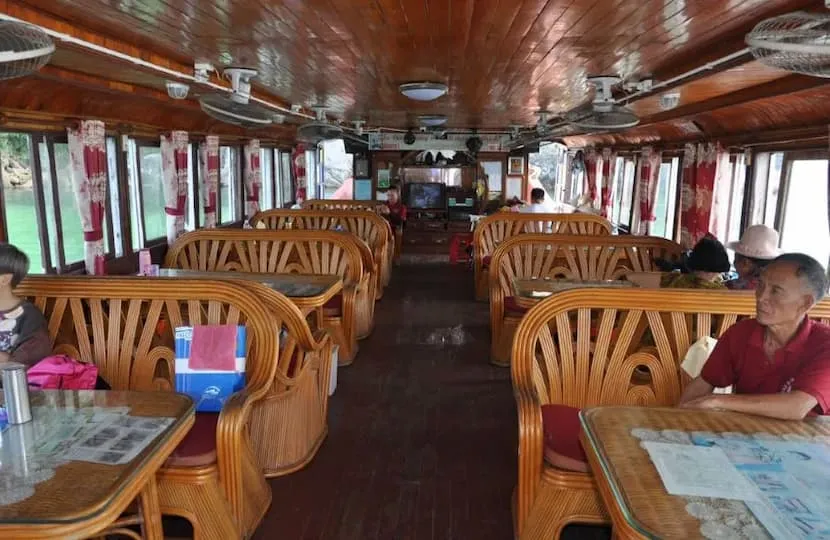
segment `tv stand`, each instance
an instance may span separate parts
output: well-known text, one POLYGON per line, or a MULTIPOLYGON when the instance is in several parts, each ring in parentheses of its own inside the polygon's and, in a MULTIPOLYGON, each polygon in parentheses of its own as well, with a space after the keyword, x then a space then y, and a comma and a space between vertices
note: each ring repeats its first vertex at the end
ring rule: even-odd
POLYGON ((450 212, 446 210, 419 210, 408 210, 407 221, 403 236, 403 252, 421 254, 449 254, 449 246, 452 236, 457 233, 470 232, 470 224, 469 220, 450 219, 450 212))

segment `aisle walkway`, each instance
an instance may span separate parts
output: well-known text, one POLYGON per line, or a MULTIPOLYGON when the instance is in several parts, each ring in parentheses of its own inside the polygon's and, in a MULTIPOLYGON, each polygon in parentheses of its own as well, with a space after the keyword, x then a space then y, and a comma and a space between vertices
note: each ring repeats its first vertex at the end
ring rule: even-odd
POLYGON ((376 325, 372 336, 360 343, 361 349, 353 365, 339 370, 337 390, 330 403, 329 436, 308 469, 272 481, 273 505, 258 531, 255 539, 330 540, 412 539, 421 540, 506 540, 512 538, 510 499, 516 478, 516 417, 508 371, 488 364, 488 305, 472 301, 471 272, 444 264, 396 267, 393 283, 377 306, 376 325))

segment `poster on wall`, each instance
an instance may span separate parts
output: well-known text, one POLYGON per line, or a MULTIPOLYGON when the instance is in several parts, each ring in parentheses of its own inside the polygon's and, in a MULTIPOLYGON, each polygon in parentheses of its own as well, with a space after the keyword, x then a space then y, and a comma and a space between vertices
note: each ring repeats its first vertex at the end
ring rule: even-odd
POLYGON ((523 194, 523 189, 522 191, 523 181, 523 176, 508 176, 507 178, 505 194, 506 199, 510 199, 516 197, 522 200, 523 194))
POLYGON ((377 189, 386 189, 390 187, 390 169, 379 169, 378 172, 377 189))
POLYGON ((382 146, 382 137, 380 132, 369 132, 368 135, 368 150, 381 150, 382 146))
POLYGON ((355 178, 354 181, 354 200, 372 200, 372 183, 371 179, 367 178, 355 178))

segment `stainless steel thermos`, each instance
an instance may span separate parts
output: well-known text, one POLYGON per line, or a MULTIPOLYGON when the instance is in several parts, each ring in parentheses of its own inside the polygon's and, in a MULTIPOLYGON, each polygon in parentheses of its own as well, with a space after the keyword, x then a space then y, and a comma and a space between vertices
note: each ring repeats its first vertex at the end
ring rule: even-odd
POLYGON ((0 365, 0 370, 2 370, 2 380, 5 405, 9 424, 22 424, 31 421, 32 417, 29 396, 26 369, 23 364, 9 362, 0 365))

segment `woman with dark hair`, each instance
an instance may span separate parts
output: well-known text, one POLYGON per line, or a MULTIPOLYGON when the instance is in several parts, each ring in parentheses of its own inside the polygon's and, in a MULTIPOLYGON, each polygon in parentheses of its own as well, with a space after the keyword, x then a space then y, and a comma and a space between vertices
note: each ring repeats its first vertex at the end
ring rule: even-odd
POLYGON ((729 271, 731 266, 726 250, 721 242, 711 235, 707 235, 695 245, 685 264, 690 273, 681 273, 675 272, 665 275, 661 281, 661 288, 696 288, 719 289, 725 288, 722 278, 722 274, 729 271))
POLYGON ((739 242, 728 243, 727 248, 735 252, 734 266, 739 275, 737 279, 726 282, 727 288, 735 290, 752 290, 756 289, 763 268, 780 254, 778 247, 779 241, 779 235, 777 231, 764 225, 753 225, 746 229, 739 242))

